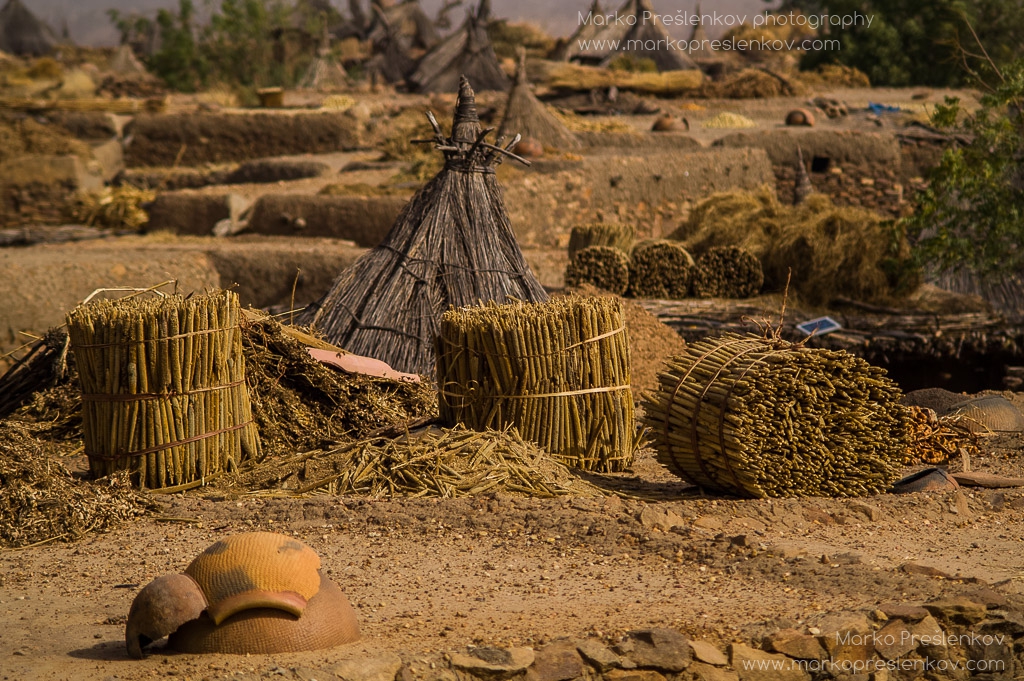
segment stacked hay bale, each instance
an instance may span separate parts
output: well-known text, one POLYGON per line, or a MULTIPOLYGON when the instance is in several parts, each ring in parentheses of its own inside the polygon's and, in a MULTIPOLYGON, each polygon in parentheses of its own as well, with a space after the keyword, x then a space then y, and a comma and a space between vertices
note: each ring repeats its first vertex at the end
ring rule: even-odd
POLYGON ((632 224, 616 223, 589 223, 576 225, 572 228, 568 248, 569 259, 571 259, 582 249, 593 246, 603 246, 615 248, 625 253, 629 253, 632 249, 635 238, 635 228, 632 224))
POLYGON ((261 458, 261 451, 246 384, 238 298, 234 292, 223 291, 196 297, 130 298, 92 302, 72 310, 66 320, 82 388, 83 437, 92 475, 99 478, 125 469, 131 472, 135 483, 143 487, 160 488, 185 484, 237 466, 245 460, 261 458))
POLYGON ((883 371, 845 352, 806 348, 771 339, 731 334, 688 345, 685 353, 670 360, 660 376, 660 389, 644 397, 645 423, 650 428, 659 461, 682 478, 710 491, 755 498, 797 496, 857 496, 883 493, 897 479, 911 437, 907 409, 898 403, 902 393, 883 371))
POLYGON ((535 442, 563 463, 587 470, 618 472, 630 466, 637 446, 630 376, 630 349, 619 300, 610 297, 588 298, 565 296, 544 304, 515 303, 449 310, 442 318, 438 343, 439 404, 442 421, 452 425, 460 423, 476 430, 514 425, 525 438, 535 442))
POLYGON ((608 246, 589 246, 575 253, 566 269, 565 282, 568 287, 577 287, 588 284, 618 295, 625 294, 629 284, 629 257, 619 249, 608 246))
POLYGON ((747 298, 758 294, 764 283, 764 273, 759 259, 744 248, 733 246, 712 247, 697 259, 693 283, 693 291, 696 296, 704 298, 747 298))
POLYGON ((684 298, 689 294, 696 270, 694 260, 687 250, 678 242, 660 240, 642 243, 633 250, 629 273, 630 290, 632 295, 639 298, 680 299, 684 298))

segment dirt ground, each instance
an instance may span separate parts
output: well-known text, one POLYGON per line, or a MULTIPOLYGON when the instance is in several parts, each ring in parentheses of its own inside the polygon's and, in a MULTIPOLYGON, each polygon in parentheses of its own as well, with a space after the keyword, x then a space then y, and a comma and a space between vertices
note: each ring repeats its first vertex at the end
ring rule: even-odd
MULTIPOLYGON (((538 645, 563 636, 612 638, 636 626, 668 626, 711 642, 748 641, 780 627, 810 628, 830 612, 871 608, 885 602, 918 602, 938 596, 971 595, 987 588, 1018 604, 1024 604, 1024 491, 980 490, 843 500, 822 499, 742 501, 707 498, 671 477, 645 452, 628 475, 598 479, 600 485, 628 496, 542 500, 498 496, 468 500, 371 500, 327 496, 293 499, 253 496, 231 499, 216 490, 159 498, 160 514, 74 544, 54 544, 0 553, 0 679, 136 680, 171 676, 184 679, 295 678, 290 670, 323 670, 341 660, 395 651, 407 660, 472 644, 538 645), (199 551, 222 536, 257 529, 293 533, 318 551, 328 574, 342 586, 357 610, 364 636, 360 642, 328 651, 268 656, 182 655, 155 648, 143 662, 127 658, 123 641, 125 616, 138 589, 156 576, 181 571, 199 551), (909 564, 935 568, 941 576, 918 575, 909 564)), ((975 468, 1019 475, 1020 438, 1001 437, 997 453, 974 461, 975 468)))

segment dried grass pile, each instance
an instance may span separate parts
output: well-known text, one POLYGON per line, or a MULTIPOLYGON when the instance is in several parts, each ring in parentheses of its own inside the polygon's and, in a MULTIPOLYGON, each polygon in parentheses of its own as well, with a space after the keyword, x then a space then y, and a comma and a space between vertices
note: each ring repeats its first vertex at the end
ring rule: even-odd
POLYGON ((431 428, 394 438, 374 437, 285 460, 277 460, 241 473, 237 478, 219 481, 219 485, 240 486, 247 490, 274 489, 297 495, 315 493, 364 495, 373 498, 411 497, 453 498, 497 493, 544 498, 566 495, 581 496, 601 496, 600 490, 580 478, 533 443, 524 440, 515 429, 475 431, 460 426, 451 429, 431 428))
POLYGON ((107 187, 97 192, 81 192, 71 196, 65 211, 71 220, 80 224, 119 230, 138 231, 149 222, 149 215, 141 206, 156 199, 156 191, 141 189, 131 185, 123 185, 115 188, 107 187))
POLYGON ((514 303, 454 309, 443 315, 438 340, 438 370, 440 415, 444 424, 463 424, 475 430, 515 426, 525 438, 537 443, 559 461, 586 470, 606 472, 622 471, 630 465, 637 447, 630 373, 630 349, 620 301, 611 297, 587 298, 571 295, 540 304, 514 303))
POLYGON ((0 118, 0 164, 12 159, 27 155, 59 155, 72 154, 84 159, 89 158, 91 154, 89 147, 86 143, 76 139, 60 126, 43 124, 30 117, 14 120, 0 118))
POLYGON ((635 238, 635 226, 630 223, 587 223, 573 226, 568 245, 568 253, 570 260, 579 251, 585 248, 593 246, 605 246, 615 248, 625 253, 631 252, 635 238))
POLYGON ((688 221, 671 236, 681 241, 693 254, 702 254, 713 247, 734 246, 742 248, 757 256, 763 266, 766 288, 782 291, 792 271, 791 289, 802 301, 812 304, 826 304, 838 295, 870 302, 885 302, 914 287, 921 276, 912 261, 906 239, 884 217, 860 208, 835 206, 825 195, 812 195, 800 206, 781 205, 767 189, 756 193, 736 192, 713 195, 693 208, 688 221))
POLYGON ((755 255, 742 248, 734 246, 718 246, 706 251, 697 259, 693 282, 693 291, 695 296, 705 298, 747 298, 757 295, 761 290, 765 278, 761 263, 755 255))
POLYGON ((573 112, 553 108, 552 113, 564 124, 567 129, 573 132, 620 133, 640 135, 638 130, 616 117, 598 117, 582 116, 573 112))
POLYGON ((685 248, 677 242, 665 240, 659 240, 640 244, 633 251, 630 266, 629 278, 631 295, 638 298, 681 299, 689 295, 696 270, 693 258, 685 248))
POLYGON ((74 478, 65 465, 55 458, 55 447, 33 437, 23 428, 8 422, 0 422, 0 507, 0 547, 9 548, 36 545, 53 541, 74 541, 91 531, 103 531, 121 522, 141 517, 150 506, 134 492, 126 473, 87 483, 74 478))
POLYGON ((842 351, 804 348, 773 339, 731 334, 690 344, 685 353, 671 359, 660 376, 659 390, 644 397, 645 423, 650 429, 660 462, 682 478, 710 491, 754 498, 801 496, 862 496, 885 492, 899 476, 911 436, 907 409, 898 403, 902 393, 881 369, 842 351))
POLYGON ((739 114, 728 112, 722 112, 703 122, 703 128, 725 129, 740 128, 752 128, 758 126, 755 122, 748 118, 739 114))
POLYGON ((187 484, 261 457, 257 430, 252 418, 247 388, 240 322, 241 312, 236 294, 227 290, 199 296, 128 297, 117 300, 97 300, 78 307, 67 314, 67 326, 82 389, 83 437, 92 475, 98 477, 129 470, 136 485, 152 489, 187 484))
POLYGON ((313 359, 307 351, 308 345, 299 340, 291 330, 269 317, 257 317, 243 325, 242 339, 247 368, 246 377, 251 397, 253 415, 266 453, 277 454, 287 451, 317 449, 342 440, 365 437, 374 430, 436 415, 437 406, 436 394, 429 382, 409 383, 342 372, 313 359))
POLYGON ((972 432, 969 426, 954 417, 938 417, 934 410, 910 405, 908 410, 912 438, 904 459, 904 465, 926 464, 931 465, 943 464, 961 455, 963 449, 969 457, 979 453, 978 436, 972 432))
POLYGON ((588 284, 617 295, 624 295, 629 285, 629 257, 617 248, 606 246, 591 246, 582 249, 573 255, 566 269, 565 284, 570 287, 577 287, 588 284))
POLYGON ((761 69, 747 68, 728 76, 721 80, 706 82, 702 89, 702 96, 710 98, 737 99, 753 99, 789 96, 795 94, 791 86, 778 77, 761 69))

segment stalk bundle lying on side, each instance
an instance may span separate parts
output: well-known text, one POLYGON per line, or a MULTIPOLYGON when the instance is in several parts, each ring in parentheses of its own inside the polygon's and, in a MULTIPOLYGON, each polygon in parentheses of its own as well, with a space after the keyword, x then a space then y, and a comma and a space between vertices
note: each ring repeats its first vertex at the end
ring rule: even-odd
POLYGON ((728 298, 745 298, 758 295, 764 283, 764 275, 762 266, 759 260, 749 252, 739 247, 725 246, 712 248, 702 254, 697 261, 693 286, 694 296, 705 298, 715 297, 728 298))
POLYGON ((67 325, 83 391, 83 437, 93 476, 105 476, 119 470, 131 470, 135 482, 142 487, 158 488, 191 482, 262 455, 245 382, 238 297, 232 292, 222 291, 203 296, 97 301, 76 308, 68 314, 67 325))
POLYGON ((615 248, 606 246, 591 246, 581 250, 573 256, 566 270, 565 281, 567 286, 574 287, 589 284, 618 295, 625 294, 629 284, 629 258, 625 253, 615 248))
POLYGON ((631 294, 638 298, 679 299, 687 297, 690 291, 695 271, 695 264, 692 257, 680 243, 663 240, 647 242, 637 246, 632 255, 629 276, 631 294))
POLYGON ((460 423, 476 430, 514 425, 524 438, 535 442, 564 464, 604 472, 622 471, 631 464, 637 445, 630 376, 630 350, 619 299, 569 296, 538 304, 517 303, 453 309, 443 315, 438 342, 439 403, 441 419, 451 425, 460 423))
POLYGON ((670 359, 660 377, 660 389, 644 397, 645 423, 650 429, 660 462, 684 479, 710 491, 755 498, 797 496, 860 496, 885 492, 897 478, 911 437, 907 409, 899 404, 900 390, 881 370, 845 352, 801 347, 775 340, 731 334, 690 344, 685 353, 670 359))

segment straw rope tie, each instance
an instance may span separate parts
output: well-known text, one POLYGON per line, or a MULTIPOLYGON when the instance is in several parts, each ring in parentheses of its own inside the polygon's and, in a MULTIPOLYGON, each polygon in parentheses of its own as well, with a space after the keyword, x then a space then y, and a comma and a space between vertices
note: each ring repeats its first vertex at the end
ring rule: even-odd
MULTIPOLYGON (((449 397, 469 397, 474 394, 478 397, 492 397, 506 399, 533 399, 555 397, 560 397, 613 392, 623 390, 631 389, 631 385, 627 384, 623 385, 599 387, 569 391, 550 393, 519 395, 509 394, 477 393, 471 386, 469 393, 453 393, 446 390, 439 390, 439 394, 449 397)), ((456 382, 451 382, 445 385, 461 385, 456 382)))
POLYGON ((243 384, 245 380, 238 380, 231 383, 217 386, 213 386, 186 391, 162 393, 113 394, 82 394, 82 400, 88 402, 124 402, 143 401, 178 397, 204 393, 233 388, 243 384))
POLYGON ((168 341, 209 334, 229 332, 240 328, 240 326, 236 325, 231 327, 219 328, 214 328, 173 335, 164 337, 143 339, 130 339, 116 343, 92 344, 75 344, 76 349, 89 348, 101 348, 116 347, 168 341))
POLYGON ((151 448, 139 451, 116 455, 106 455, 86 454, 91 458, 107 461, 117 460, 123 458, 135 458, 155 453, 169 449, 189 444, 232 432, 237 431, 250 425, 254 425, 255 421, 251 419, 246 422, 189 438, 159 445, 151 448))

